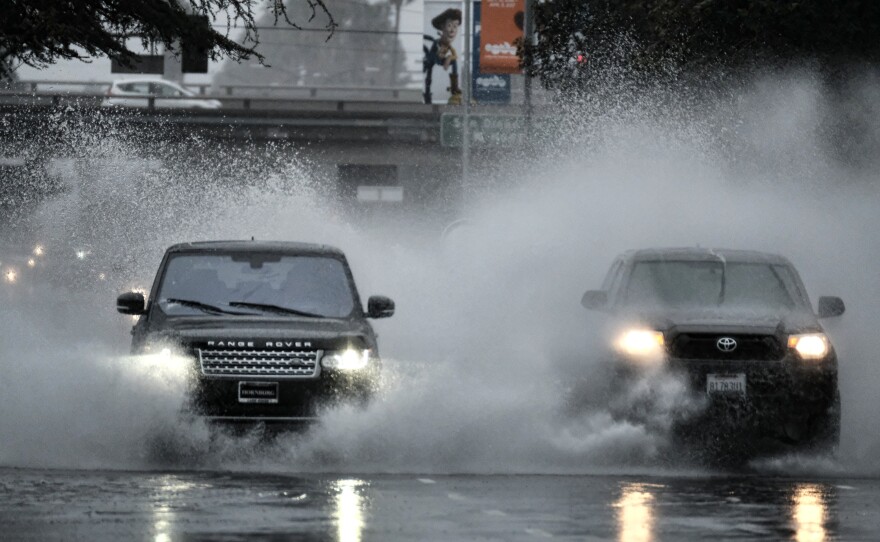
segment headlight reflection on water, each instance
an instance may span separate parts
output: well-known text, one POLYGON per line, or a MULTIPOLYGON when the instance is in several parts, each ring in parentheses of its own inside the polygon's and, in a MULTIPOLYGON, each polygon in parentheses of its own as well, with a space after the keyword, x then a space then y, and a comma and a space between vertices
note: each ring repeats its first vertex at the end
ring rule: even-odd
POLYGON ((814 484, 803 484, 796 486, 794 491, 792 507, 792 517, 795 529, 795 541, 800 542, 820 542, 826 540, 826 531, 827 509, 825 496, 820 485, 814 484))
POLYGON ((174 476, 169 475, 161 477, 158 487, 158 499, 154 504, 152 511, 153 521, 153 542, 170 542, 177 538, 174 534, 174 526, 176 518, 174 503, 181 493, 185 494, 197 488, 197 485, 189 482, 183 481, 174 476))
POLYGON ((353 479, 338 480, 333 484, 333 488, 336 492, 334 517, 337 523, 338 542, 361 542, 365 526, 364 511, 365 499, 359 492, 360 488, 366 485, 364 481, 353 479))
POLYGON ((170 507, 164 504, 161 504, 154 507, 153 512, 153 520, 154 542, 171 542, 171 527, 173 522, 174 512, 170 507))
POLYGON ((618 510, 617 514, 618 526, 618 541, 623 542, 649 542, 654 540, 655 519, 654 514, 654 496, 649 490, 658 486, 634 483, 623 485, 621 497, 613 504, 618 510))

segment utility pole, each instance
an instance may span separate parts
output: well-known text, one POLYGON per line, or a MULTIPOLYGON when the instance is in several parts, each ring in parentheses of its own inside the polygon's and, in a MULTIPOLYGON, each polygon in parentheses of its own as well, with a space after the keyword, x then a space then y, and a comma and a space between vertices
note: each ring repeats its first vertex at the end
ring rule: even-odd
MULTIPOLYGON (((167 80, 178 82, 182 82, 183 76, 181 60, 181 53, 175 54, 173 50, 168 46, 163 53, 163 73, 162 77, 167 80)), ((179 47, 179 42, 175 42, 175 45, 179 47)))
POLYGON ((471 94, 471 39, 472 35, 471 14, 472 0, 464 0, 464 30, 463 34, 464 42, 464 52, 462 66, 462 98, 464 103, 462 137, 462 196, 469 187, 470 145, 469 123, 471 94))
MULTIPOLYGON (((176 56, 172 47, 180 48, 180 42, 176 41, 172 46, 166 46, 163 55, 163 71, 162 78, 169 80, 181 83, 183 79, 182 62, 182 51, 178 51, 176 56)), ((177 0, 173 0, 184 9, 187 13, 192 13, 188 3, 177 0)))
MULTIPOLYGON (((528 66, 524 66, 524 110, 526 138, 527 143, 531 141, 532 133, 532 84, 531 77, 529 73, 528 66)), ((532 7, 533 0, 525 0, 524 27, 523 43, 527 46, 532 45, 534 22, 532 7)))
POLYGON ((394 41, 392 46, 391 61, 389 72, 389 86, 396 87, 398 83, 397 78, 397 69, 398 49, 401 15, 401 11, 404 0, 392 0, 391 3, 395 8, 394 41))

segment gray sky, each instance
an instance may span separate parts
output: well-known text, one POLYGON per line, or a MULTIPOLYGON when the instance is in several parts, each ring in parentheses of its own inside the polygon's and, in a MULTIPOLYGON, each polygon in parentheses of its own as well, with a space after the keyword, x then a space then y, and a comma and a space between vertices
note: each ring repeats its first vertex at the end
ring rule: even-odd
MULTIPOLYGON (((95 81, 109 81, 126 77, 126 75, 112 74, 110 70, 110 61, 106 58, 94 58, 90 62, 76 61, 60 61, 42 70, 23 65, 16 70, 20 79, 26 81, 80 81, 84 82, 95 81)), ((422 32, 422 14, 423 4, 422 0, 415 0, 403 8, 401 16, 401 32, 422 32)), ((406 65, 409 70, 417 69, 420 65, 420 54, 413 54, 414 51, 420 51, 421 45, 420 35, 404 35, 400 37, 403 47, 407 54, 406 65)), ((209 74, 184 74, 184 82, 188 84, 211 83, 212 75, 218 71, 223 62, 209 62, 209 74)), ((369 0, 373 3, 380 0, 369 0)), ((344 21, 337 21, 342 25, 344 21)), ((330 5, 332 11, 332 1, 330 5)), ((137 77, 133 75, 127 77, 137 77)))

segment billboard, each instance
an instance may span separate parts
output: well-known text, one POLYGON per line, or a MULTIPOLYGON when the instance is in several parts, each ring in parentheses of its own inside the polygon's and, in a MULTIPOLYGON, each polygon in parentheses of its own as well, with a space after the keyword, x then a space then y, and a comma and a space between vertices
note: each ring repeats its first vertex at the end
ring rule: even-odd
POLYGON ((464 44, 462 28, 463 18, 462 5, 461 1, 435 0, 424 0, 424 21, 423 70, 424 80, 423 93, 424 103, 460 104, 462 99, 460 73, 463 62, 464 44))
POLYGON ((482 73, 507 74, 521 73, 520 60, 517 54, 517 44, 522 40, 523 32, 525 0, 482 0, 482 36, 480 48, 480 61, 482 73))
POLYGON ((473 22, 472 82, 472 100, 479 104, 509 104, 511 96, 511 85, 510 76, 505 74, 489 74, 481 72, 480 57, 481 29, 481 2, 477 1, 472 4, 473 22))

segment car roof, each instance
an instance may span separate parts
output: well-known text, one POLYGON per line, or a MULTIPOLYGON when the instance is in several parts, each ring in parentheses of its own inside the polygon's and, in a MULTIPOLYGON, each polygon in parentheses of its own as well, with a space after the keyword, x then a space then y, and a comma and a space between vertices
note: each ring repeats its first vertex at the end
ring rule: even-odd
POLYGON ((318 255, 344 257, 344 253, 336 247, 320 244, 299 242, 281 241, 229 240, 220 240, 216 241, 207 241, 180 243, 170 246, 166 253, 221 252, 227 252, 280 253, 294 255, 318 255))
POLYGON ((791 265, 790 261, 781 255, 751 250, 739 250, 719 248, 687 247, 649 248, 629 251, 623 254, 623 258, 629 261, 682 260, 691 261, 717 261, 721 259, 728 262, 776 264, 779 265, 791 265))
POLYGON ((113 81, 112 84, 116 85, 120 84, 137 83, 143 83, 147 82, 152 83, 165 83, 177 86, 181 86, 174 81, 169 80, 157 77, 151 78, 147 78, 139 77, 137 78, 132 78, 118 79, 113 81))

